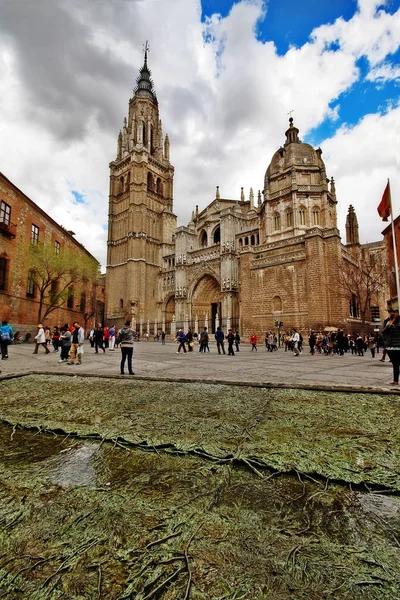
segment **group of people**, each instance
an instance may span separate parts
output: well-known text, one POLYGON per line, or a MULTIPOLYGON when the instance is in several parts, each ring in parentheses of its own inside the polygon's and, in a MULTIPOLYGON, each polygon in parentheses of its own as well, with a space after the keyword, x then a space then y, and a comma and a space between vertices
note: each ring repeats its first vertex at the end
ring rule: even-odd
MULTIPOLYGON (((193 333, 191 328, 189 327, 186 334, 182 328, 178 330, 174 341, 179 344, 176 353, 180 354, 181 350, 185 354, 194 350, 196 340, 198 341, 199 347, 199 352, 203 353, 210 352, 209 346, 210 336, 207 327, 204 327, 200 334, 193 333)), ((235 344, 236 351, 239 352, 241 339, 238 331, 233 332, 230 328, 226 337, 220 325, 218 326, 214 336, 216 342, 218 354, 226 354, 225 349, 225 341, 227 341, 228 347, 228 355, 235 356, 234 347, 235 344)), ((165 335, 163 331, 164 339, 165 344, 165 335)))
MULTIPOLYGON (((398 385, 400 365, 400 319, 398 310, 393 309, 383 324, 382 333, 377 336, 371 335, 347 334, 340 328, 329 333, 311 331, 308 339, 310 355, 341 356, 348 352, 362 357, 369 348, 372 358, 383 348, 381 361, 385 361, 386 354, 393 365, 393 385, 398 385)), ((52 344, 54 353, 61 349, 59 363, 82 365, 83 345, 85 336, 84 330, 77 321, 71 326, 67 323, 61 327, 56 326, 52 329, 39 323, 33 354, 37 354, 41 345, 48 355, 52 344)), ((105 354, 107 348, 112 351, 119 346, 121 350, 120 370, 123 375, 126 363, 130 374, 134 374, 132 365, 133 355, 133 343, 138 340, 138 333, 132 329, 130 321, 126 321, 118 332, 114 326, 104 328, 100 323, 88 333, 88 339, 97 354, 100 348, 105 354)), ((210 352, 210 335, 206 327, 198 334, 189 327, 186 333, 180 328, 174 341, 178 343, 177 353, 193 352, 197 340, 200 353, 210 352)), ((214 334, 218 354, 226 354, 225 341, 228 346, 228 355, 233 356, 240 351, 241 338, 237 330, 229 329, 227 335, 219 325, 214 334)), ((303 350, 303 336, 295 327, 292 332, 284 334, 279 341, 284 345, 285 351, 292 351, 295 356, 299 356, 303 350)), ((8 349, 15 337, 12 329, 6 320, 3 320, 0 329, 0 343, 2 360, 8 360, 8 349)), ((278 348, 278 338, 271 330, 265 333, 265 345, 268 352, 275 352, 278 348)), ((249 336, 252 351, 257 351, 258 335, 254 333, 249 336)), ((163 331, 153 338, 165 344, 166 335, 163 331)))

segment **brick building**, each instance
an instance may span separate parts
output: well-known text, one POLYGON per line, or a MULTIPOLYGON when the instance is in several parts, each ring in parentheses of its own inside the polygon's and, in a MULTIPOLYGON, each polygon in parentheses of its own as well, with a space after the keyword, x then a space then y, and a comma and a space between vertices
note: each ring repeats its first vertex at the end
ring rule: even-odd
MULTIPOLYGON (((24 334, 36 332, 38 316, 39 296, 37 288, 31 275, 29 252, 30 244, 41 244, 51 247, 57 255, 65 250, 74 252, 74 256, 90 262, 94 269, 98 269, 99 263, 74 237, 73 232, 67 231, 50 217, 4 175, 0 173, 0 318, 7 319, 14 329, 24 334)), ((96 282, 72 284, 63 307, 51 312, 44 324, 50 326, 59 325, 77 320, 83 325, 90 325, 96 318, 96 313, 101 312, 101 296, 96 298, 96 282)))
MULTIPOLYGON (((357 269, 356 256, 382 255, 386 250, 383 241, 367 246, 360 246, 357 219, 353 207, 349 208, 346 226, 346 245, 342 244, 337 224, 337 200, 334 180, 327 177, 321 149, 301 142, 291 117, 283 146, 275 153, 265 173, 263 189, 255 195, 252 188, 247 199, 242 188, 239 200, 222 198, 218 186, 215 197, 202 212, 196 207, 187 226, 176 228, 176 217, 173 213, 173 177, 168 136, 163 140, 158 105, 145 55, 133 97, 129 102, 129 114, 119 135, 117 157, 110 164, 110 185, 106 301, 106 321, 119 324, 129 316, 137 330, 151 334, 161 329, 173 334, 178 327, 200 329, 205 326, 214 331, 218 324, 239 329, 244 336, 254 331, 260 334, 282 320, 285 328, 322 328, 327 325, 353 329, 359 327, 359 315, 354 294, 338 294, 338 282, 344 266, 357 269)), ((373 299, 375 317, 384 310, 386 291, 383 286, 373 299)))

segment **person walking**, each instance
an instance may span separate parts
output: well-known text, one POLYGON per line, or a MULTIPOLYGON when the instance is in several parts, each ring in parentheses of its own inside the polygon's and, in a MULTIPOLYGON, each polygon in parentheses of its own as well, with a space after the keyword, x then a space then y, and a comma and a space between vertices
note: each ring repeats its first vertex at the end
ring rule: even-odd
POLYGON ((10 325, 9 326, 7 320, 3 320, 0 329, 0 340, 1 354, 2 360, 8 359, 8 348, 14 338, 13 331, 10 325))
POLYGON ((359 333, 356 339, 356 347, 358 352, 358 356, 364 356, 364 341, 360 334, 359 333))
POLYGON ((177 338, 176 338, 179 343, 179 345, 178 349, 176 353, 180 353, 181 348, 182 348, 185 355, 187 351, 186 350, 185 343, 186 337, 184 332, 181 328, 178 332, 177 338))
POLYGON ((69 365, 75 364, 75 356, 77 356, 78 363, 76 364, 81 365, 82 363, 83 348, 84 338, 84 329, 80 326, 78 322, 73 323, 74 329, 72 333, 71 345, 70 352, 70 360, 66 363, 69 365))
POLYGON ((115 338, 116 340, 115 333, 115 327, 113 324, 109 329, 108 333, 109 347, 109 351, 114 351, 115 349, 115 338))
POLYGON ((299 356, 300 353, 299 348, 300 335, 296 328, 294 328, 293 333, 290 339, 292 343, 293 347, 293 352, 295 356, 299 356))
POLYGON ((67 325, 63 325, 60 330, 60 340, 59 338, 61 350, 59 363, 64 363, 68 361, 69 353, 71 346, 71 333, 67 325))
POLYGON ((315 355, 315 347, 317 339, 315 334, 312 330, 309 337, 309 341, 310 353, 311 355, 315 355))
POLYGON ((47 347, 45 332, 42 324, 38 324, 38 332, 34 339, 36 340, 36 344, 35 347, 33 354, 38 354, 38 349, 41 344, 44 348, 47 354, 51 353, 47 347))
POLYGON ((187 348, 189 352, 192 352, 193 350, 194 345, 193 342, 193 336, 192 329, 189 327, 185 340, 187 344, 187 348))
POLYGON ((97 327, 94 331, 95 352, 96 353, 98 353, 98 348, 100 348, 104 351, 102 352, 105 353, 104 342, 104 330, 101 325, 102 324, 98 322, 97 327))
POLYGON ((53 328, 52 337, 52 343, 54 350, 54 352, 58 352, 59 345, 60 331, 58 326, 56 326, 53 328))
POLYGON ((238 352, 240 351, 240 347, 239 349, 241 339, 240 338, 239 332, 236 329, 235 334, 235 340, 236 351, 238 352))
POLYGON ((235 355, 233 348, 234 341, 236 344, 236 337, 232 330, 233 329, 229 329, 228 333, 226 337, 228 344, 228 355, 233 356, 235 355))
POLYGON ((397 386, 399 383, 400 359, 400 318, 398 309, 390 308, 390 316, 382 332, 385 340, 385 345, 386 351, 392 364, 393 372, 393 380, 391 384, 397 386))
POLYGON ((166 335, 165 331, 162 331, 161 336, 161 344, 164 345, 165 345, 166 341, 166 335))
POLYGON ((121 349, 121 354, 120 371, 121 375, 125 375, 124 369, 126 361, 128 366, 128 373, 133 376, 134 374, 132 363, 133 355, 133 346, 135 333, 131 327, 131 323, 128 319, 121 328, 119 332, 117 337, 117 341, 121 349))
POLYGON ((224 337, 225 339, 224 333, 221 328, 219 325, 214 335, 217 345, 218 354, 220 355, 222 349, 222 352, 225 356, 224 341, 224 337))
POLYGON ((254 349, 257 353, 257 343, 258 339, 256 334, 255 333, 250 336, 250 342, 252 345, 251 351, 254 351, 254 349))
POLYGON ((337 347, 337 352, 340 356, 344 356, 345 344, 345 336, 343 330, 340 328, 338 328, 336 339, 337 347))
POLYGON ((205 353, 207 349, 209 353, 210 352, 209 347, 209 336, 207 331, 207 327, 204 327, 203 331, 200 334, 200 345, 199 352, 203 352, 205 353))
POLYGON ((374 336, 371 336, 369 339, 368 345, 371 352, 372 359, 373 358, 375 358, 376 346, 376 341, 374 336))

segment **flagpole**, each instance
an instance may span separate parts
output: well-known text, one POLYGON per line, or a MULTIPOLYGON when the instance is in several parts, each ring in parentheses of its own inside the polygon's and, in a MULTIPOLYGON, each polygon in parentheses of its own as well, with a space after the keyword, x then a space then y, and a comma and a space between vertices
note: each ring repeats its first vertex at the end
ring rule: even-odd
MULTIPOLYGON (((399 291, 400 287, 399 280, 399 274, 397 254, 397 247, 395 233, 393 214, 392 204, 391 197, 391 193, 389 192, 390 211, 392 232, 393 246, 394 257, 395 273, 396 288, 398 308, 399 308, 399 291)), ((390 189, 390 182, 388 177, 389 191, 390 189)))

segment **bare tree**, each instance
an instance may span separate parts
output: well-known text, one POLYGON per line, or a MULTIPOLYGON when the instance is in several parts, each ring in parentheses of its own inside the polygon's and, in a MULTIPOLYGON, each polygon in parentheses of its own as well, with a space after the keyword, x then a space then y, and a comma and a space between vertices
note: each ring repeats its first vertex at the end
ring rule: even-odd
POLYGON ((29 265, 30 277, 39 292, 38 322, 44 321, 55 309, 63 308, 68 297, 72 286, 80 283, 93 290, 93 283, 98 276, 99 266, 96 260, 78 254, 72 250, 63 249, 58 255, 51 246, 40 244, 30 244, 29 251, 29 265))
POLYGON ((370 311, 372 303, 375 301, 380 292, 386 290, 388 283, 387 277, 388 269, 387 260, 382 252, 374 252, 367 248, 352 248, 349 260, 343 260, 338 270, 337 293, 348 300, 351 314, 360 318, 362 333, 365 329, 365 325, 370 319, 370 311))

